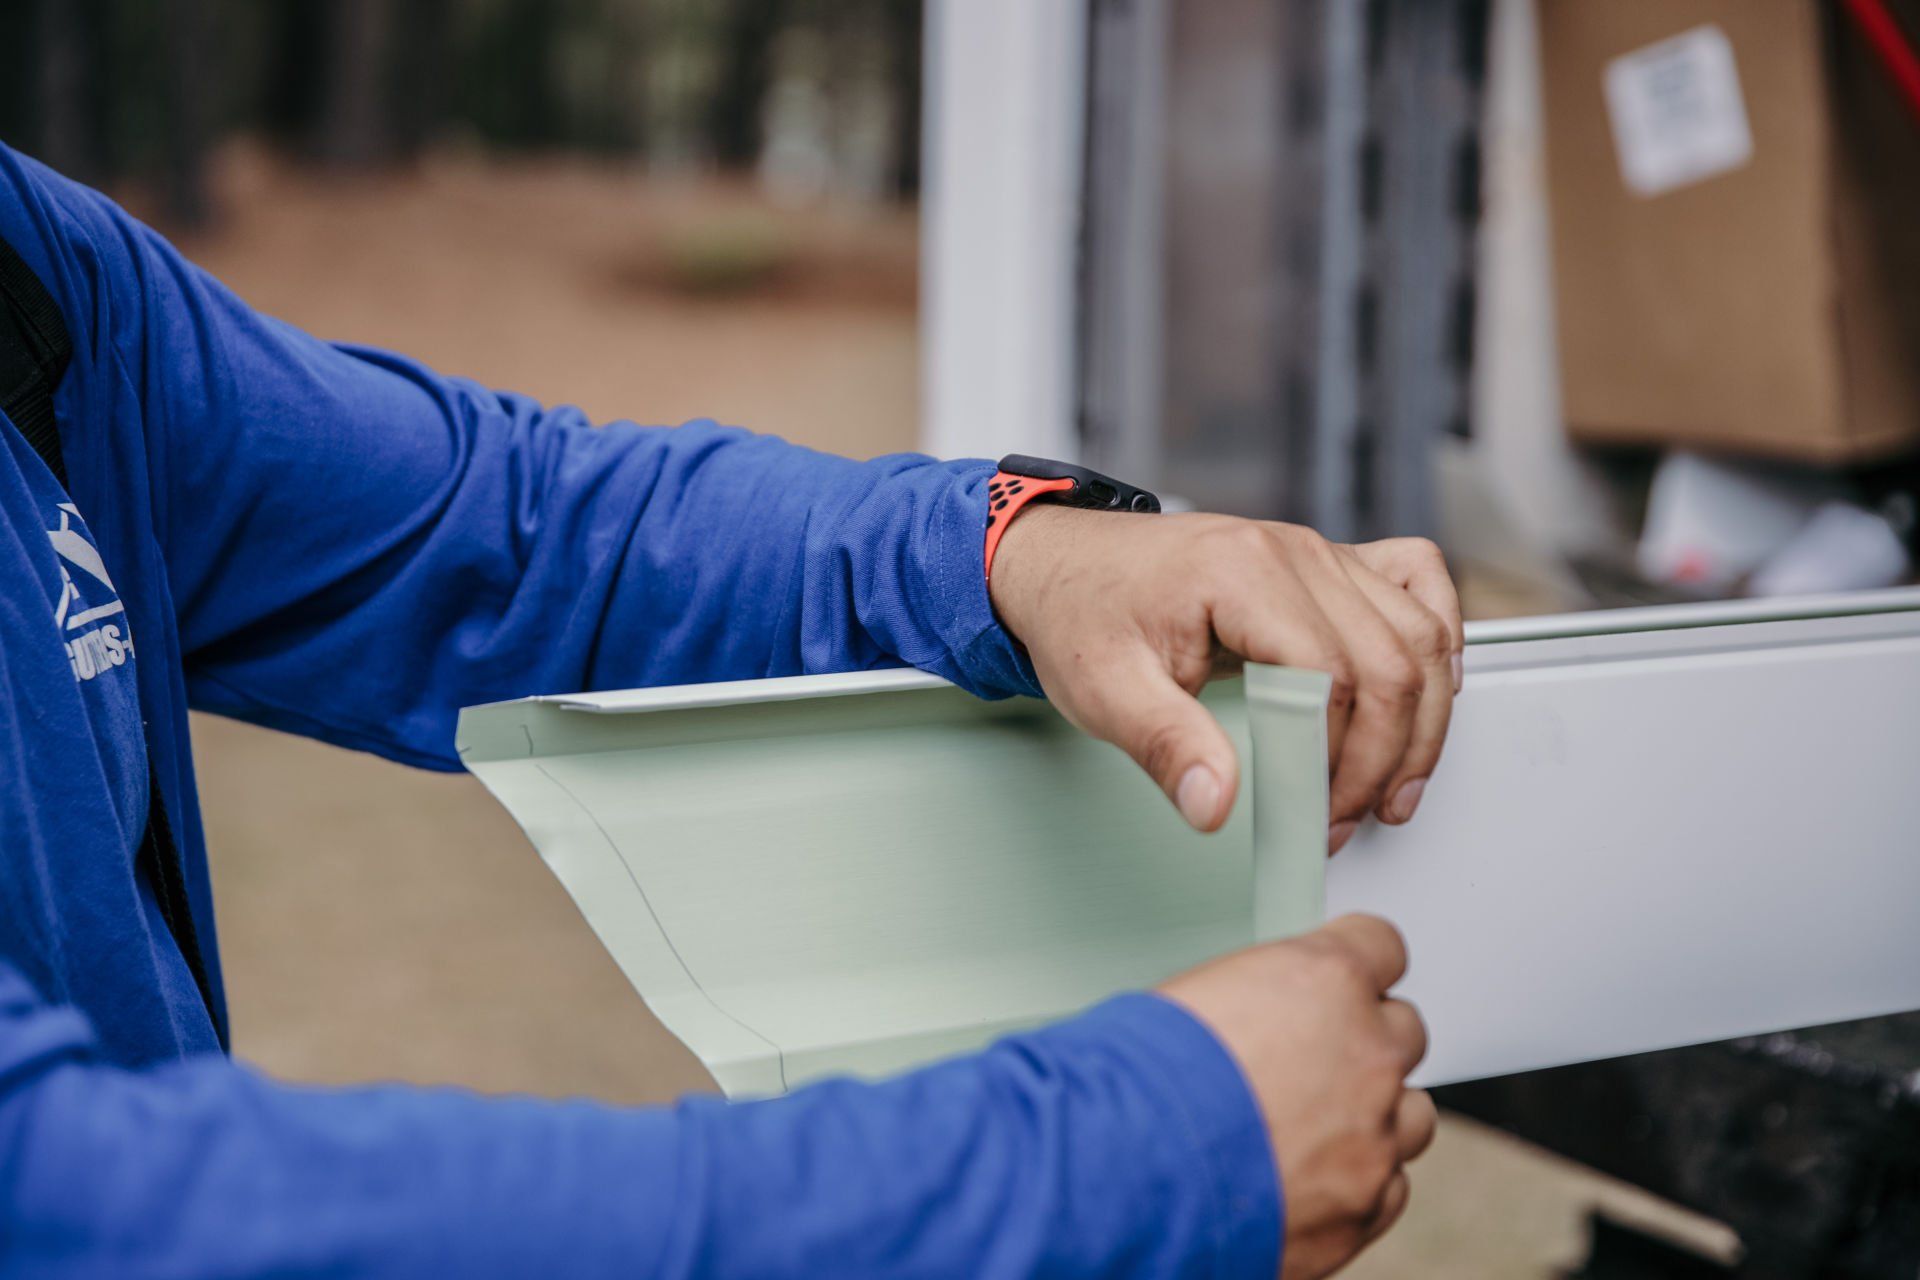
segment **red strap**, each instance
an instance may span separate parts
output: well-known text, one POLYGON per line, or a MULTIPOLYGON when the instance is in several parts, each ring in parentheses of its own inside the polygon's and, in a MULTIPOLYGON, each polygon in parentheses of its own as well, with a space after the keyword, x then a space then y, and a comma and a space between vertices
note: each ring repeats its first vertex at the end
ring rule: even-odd
POLYGON ((1029 503, 1043 494, 1075 488, 1075 482, 1072 478, 1037 479, 1001 471, 997 473, 989 485, 989 514, 985 537, 984 562, 986 576, 990 578, 992 564, 999 541, 1015 516, 1029 503))
POLYGON ((1920 123, 1920 56, 1883 0, 1845 0, 1845 7, 1878 57, 1885 71, 1903 97, 1916 119, 1920 123))

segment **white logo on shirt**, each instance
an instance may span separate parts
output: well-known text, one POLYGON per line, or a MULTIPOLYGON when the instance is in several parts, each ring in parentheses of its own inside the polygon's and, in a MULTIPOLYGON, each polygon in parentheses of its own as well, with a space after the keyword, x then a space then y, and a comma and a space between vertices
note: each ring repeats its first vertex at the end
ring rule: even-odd
POLYGON ((82 632, 82 628, 126 612, 97 549, 75 525, 80 513, 71 503, 61 503, 59 528, 47 531, 53 547, 60 558, 61 593, 54 620, 68 633, 80 632, 64 643, 76 680, 89 681, 106 670, 123 665, 134 652, 131 638, 121 623, 105 623, 82 632), (78 568, 86 577, 77 582, 68 567, 78 568), (89 598, 110 597, 101 603, 88 604, 89 598))

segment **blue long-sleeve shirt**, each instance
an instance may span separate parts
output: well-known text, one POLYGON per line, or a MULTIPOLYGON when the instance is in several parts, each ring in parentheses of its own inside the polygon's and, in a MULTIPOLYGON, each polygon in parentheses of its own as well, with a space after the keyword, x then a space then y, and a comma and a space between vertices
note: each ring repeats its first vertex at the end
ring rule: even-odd
POLYGON ((704 422, 670 430, 586 421, 372 350, 326 344, 252 311, 109 202, 0 147, 0 232, 51 291, 75 348, 54 400, 68 477, 63 488, 12 424, 0 421, 0 1181, 0 1273, 144 1276, 511 1274, 713 1276, 1273 1275, 1279 1250, 1281 1199, 1259 1117, 1233 1060, 1191 1016, 1150 995, 1121 996, 1072 1021, 882 1085, 827 1083, 775 1101, 634 1110, 402 1088, 316 1091, 267 1081, 218 1053, 219 968, 185 713, 193 705, 432 768, 454 768, 452 724, 459 706, 549 690, 671 683, 913 663, 986 695, 1036 692, 1031 672, 991 614, 980 567, 988 465, 902 456, 855 464, 704 422), (214 991, 210 1014, 135 855, 148 815, 149 747, 214 991))

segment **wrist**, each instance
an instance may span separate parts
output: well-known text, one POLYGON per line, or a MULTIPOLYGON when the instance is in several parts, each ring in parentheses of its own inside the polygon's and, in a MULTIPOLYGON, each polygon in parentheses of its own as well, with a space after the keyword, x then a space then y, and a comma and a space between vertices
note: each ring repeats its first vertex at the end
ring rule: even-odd
POLYGON ((1076 464, 1011 453, 1000 460, 999 469, 988 486, 988 511, 982 564, 993 607, 1004 629, 1021 641, 1029 606, 1037 603, 1062 556, 1034 554, 1058 550, 1061 530, 1088 528, 1083 521, 1038 517, 1031 512, 1038 505, 1070 510, 1080 515, 1124 512, 1150 514, 1161 511, 1161 501, 1153 493, 1076 464), (997 552, 1012 534, 1016 543, 1014 556, 1022 565, 1010 585, 1004 572, 996 579, 997 552))
MULTIPOLYGON (((1058 1048, 1075 1066, 1103 1059, 1152 1118, 1148 1130, 1110 1122, 1115 1172, 1145 1173, 1158 1164, 1154 1193, 1165 1211, 1179 1202, 1200 1209, 1207 1221, 1213 1275, 1278 1275, 1285 1220, 1284 1196, 1264 1114, 1246 1074, 1215 1032, 1189 1010, 1157 993, 1134 992, 1116 996, 1067 1021, 1029 1034, 1058 1048)), ((1189 1231, 1186 1238, 1196 1243, 1202 1233, 1189 1231)), ((1111 1098, 1117 1089, 1100 1090, 1111 1098)))
POLYGON ((987 578, 989 601, 1003 628, 1017 641, 1026 645, 1033 622, 1034 607, 1047 593, 1061 559, 1061 550, 1077 539, 1078 527, 1101 514, 1048 504, 1034 504, 1022 510, 1002 533, 987 578))

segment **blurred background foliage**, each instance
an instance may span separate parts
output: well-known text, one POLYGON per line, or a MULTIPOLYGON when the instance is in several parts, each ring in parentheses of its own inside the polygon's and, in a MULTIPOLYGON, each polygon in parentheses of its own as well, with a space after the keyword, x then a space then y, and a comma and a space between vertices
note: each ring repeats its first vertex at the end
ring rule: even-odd
POLYGON ((229 135, 257 135, 301 159, 343 171, 404 165, 437 146, 576 152, 635 158, 662 169, 755 171, 777 194, 800 196, 839 191, 865 197, 912 197, 918 184, 921 18, 919 0, 260 0, 13 0, 10 38, 0 43, 0 137, 76 177, 98 184, 150 183, 171 219, 188 225, 214 216, 207 175, 209 152, 229 135))

